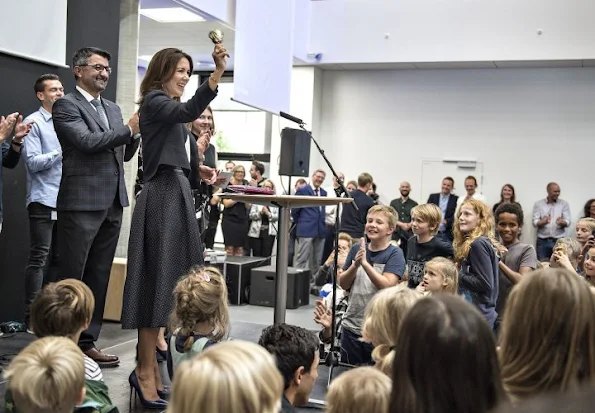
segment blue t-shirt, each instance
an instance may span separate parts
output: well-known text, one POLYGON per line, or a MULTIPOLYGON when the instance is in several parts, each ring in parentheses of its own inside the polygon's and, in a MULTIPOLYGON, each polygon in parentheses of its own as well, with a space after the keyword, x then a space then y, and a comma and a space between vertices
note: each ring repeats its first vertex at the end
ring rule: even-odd
MULTIPOLYGON (((342 326, 348 330, 355 334, 360 335, 363 322, 365 308, 367 304, 379 289, 372 282, 364 269, 360 266, 357 271, 356 275, 350 290, 348 307, 342 320, 342 326)), ((392 244, 383 250, 379 251, 370 251, 368 243, 367 248, 366 259, 375 269, 378 273, 390 273, 395 274, 400 280, 404 273, 406 264, 402 250, 392 244)), ((346 270, 350 267, 356 255, 360 248, 360 244, 356 244, 351 249, 348 255, 343 268, 346 270)))

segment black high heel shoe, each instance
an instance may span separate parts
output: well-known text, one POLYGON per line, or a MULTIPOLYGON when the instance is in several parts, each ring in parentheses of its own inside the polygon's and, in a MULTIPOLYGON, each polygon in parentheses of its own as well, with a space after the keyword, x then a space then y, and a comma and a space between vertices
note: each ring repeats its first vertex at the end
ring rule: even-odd
POLYGON ((133 391, 134 390, 139 399, 141 404, 143 408, 150 409, 163 410, 167 408, 168 402, 162 399, 154 401, 149 401, 144 398, 135 370, 130 375, 128 380, 130 385, 130 399, 132 399, 133 391))
POLYGON ((158 396, 162 399, 164 400, 168 400, 171 394, 171 388, 166 386, 165 385, 163 390, 157 390, 158 396))

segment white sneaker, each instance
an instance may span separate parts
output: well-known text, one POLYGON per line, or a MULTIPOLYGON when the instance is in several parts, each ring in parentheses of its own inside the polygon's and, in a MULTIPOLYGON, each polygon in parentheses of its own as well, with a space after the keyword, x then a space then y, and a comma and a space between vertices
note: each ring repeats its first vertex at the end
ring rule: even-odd
POLYGON ((28 327, 26 331, 28 334, 35 335, 35 334, 32 330, 31 331, 28 327))

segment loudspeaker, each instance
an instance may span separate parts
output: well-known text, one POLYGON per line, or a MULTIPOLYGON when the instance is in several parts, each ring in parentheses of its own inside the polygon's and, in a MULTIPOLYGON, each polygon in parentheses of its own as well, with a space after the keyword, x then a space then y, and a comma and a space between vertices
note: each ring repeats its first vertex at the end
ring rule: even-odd
POLYGON ((241 256, 227 256, 225 262, 224 267, 229 300, 230 304, 237 305, 248 303, 249 299, 251 279, 251 272, 254 268, 271 264, 269 258, 264 258, 241 256))
MULTIPOLYGON (((264 266, 252 269, 250 294, 249 295, 249 303, 253 305, 273 307, 275 299, 275 288, 276 266, 264 266)), ((287 298, 286 309, 294 309, 309 304, 310 270, 298 269, 293 267, 289 267, 287 277, 287 298)))
POLYGON ((299 129, 283 128, 281 135, 281 145, 279 165, 279 176, 300 176, 304 177, 309 176, 310 144, 310 136, 304 131, 299 129))

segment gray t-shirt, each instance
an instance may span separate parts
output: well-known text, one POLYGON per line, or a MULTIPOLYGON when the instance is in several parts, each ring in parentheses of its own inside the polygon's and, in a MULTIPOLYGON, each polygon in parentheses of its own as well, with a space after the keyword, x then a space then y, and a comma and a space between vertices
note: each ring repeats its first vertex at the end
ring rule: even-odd
MULTIPOLYGON (((379 289, 372 282, 364 269, 360 266, 357 271, 354 281, 350 289, 348 306, 342 321, 342 327, 357 335, 361 335, 365 307, 379 289)), ((405 270, 405 261, 403 253, 401 249, 393 245, 389 245, 385 250, 371 252, 368 248, 366 256, 368 262, 380 273, 388 272, 396 275, 400 280, 405 270)), ((344 270, 348 269, 351 265, 361 245, 357 244, 352 247, 346 259, 344 270)))
MULTIPOLYGON (((535 248, 531 245, 518 242, 508 247, 508 251, 502 260, 502 262, 512 270, 518 272, 521 267, 528 267, 535 269, 537 265, 537 258, 535 248)), ((507 276, 500 270, 499 273, 499 293, 497 301, 496 310, 498 314, 498 320, 501 320, 507 300, 513 285, 507 276)))

